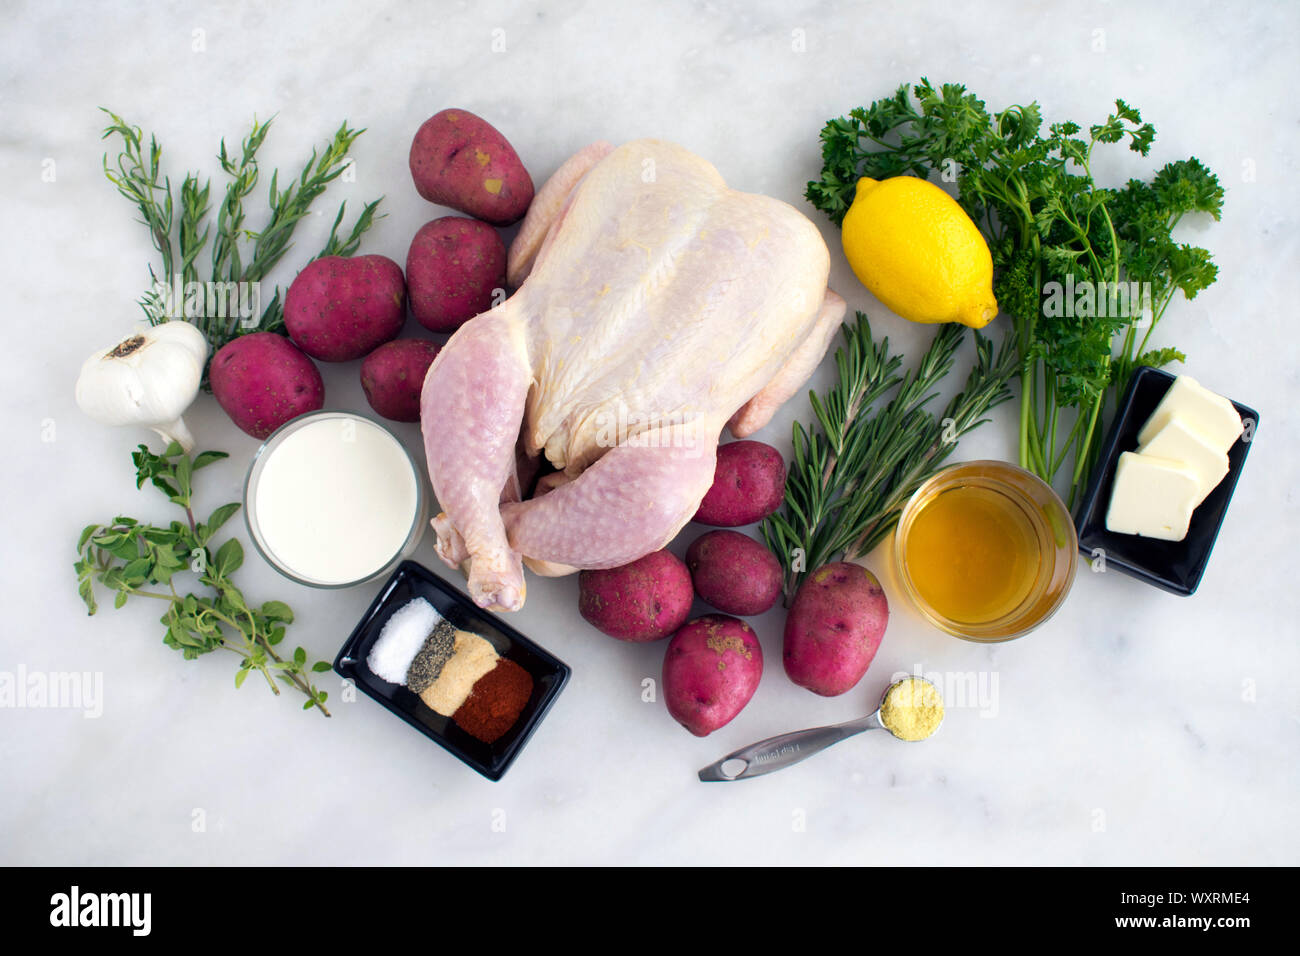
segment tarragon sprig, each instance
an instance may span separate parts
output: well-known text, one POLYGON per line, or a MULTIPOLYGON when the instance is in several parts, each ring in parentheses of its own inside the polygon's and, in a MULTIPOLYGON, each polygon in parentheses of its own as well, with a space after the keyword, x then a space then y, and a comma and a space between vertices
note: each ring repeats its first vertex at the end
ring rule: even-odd
MULTIPOLYGON (((150 264, 151 287, 138 302, 152 325, 167 320, 163 299, 152 286, 161 282, 170 288, 178 277, 184 283, 201 281, 198 261, 211 236, 211 281, 218 283, 249 283, 263 280, 291 247, 291 238, 298 223, 310 213, 313 202, 347 169, 349 151, 364 129, 351 129, 345 121, 321 150, 313 150, 299 177, 280 189, 277 171, 272 173, 268 190, 269 218, 259 230, 246 226, 244 203, 259 181, 257 154, 275 118, 262 123, 255 120, 238 153, 229 152, 223 139, 217 159, 228 180, 213 226, 209 221, 211 180, 201 181, 196 173, 187 173, 179 192, 179 220, 170 178, 162 172, 162 150, 155 136, 149 136, 147 149, 143 132, 110 110, 103 110, 113 121, 103 132, 104 139, 117 135, 122 146, 114 164, 104 154, 104 174, 137 209, 162 262, 158 271, 150 264)), ((282 293, 276 288, 256 323, 215 314, 186 315, 208 338, 212 354, 237 335, 283 329, 282 293)), ((341 204, 328 239, 317 256, 355 254, 362 237, 374 222, 381 198, 365 205, 350 229, 341 234, 347 203, 341 204)))
POLYGON ((79 592, 92 616, 97 610, 94 589, 95 582, 115 593, 114 608, 120 608, 133 596, 167 602, 160 621, 166 628, 163 642, 191 660, 215 650, 228 650, 241 658, 234 682, 240 688, 251 671, 260 671, 273 693, 280 694, 277 679, 307 696, 303 709, 317 708, 327 717, 327 693, 311 684, 310 674, 328 671, 332 665, 319 660, 308 668, 306 649, 299 647, 286 659, 276 651, 294 614, 286 603, 272 600, 255 607, 249 604, 230 577, 242 565, 244 553, 238 538, 229 538, 214 551, 210 548, 215 535, 240 507, 236 502, 217 507, 205 522, 194 520, 192 478, 195 471, 227 456, 224 452, 205 451, 190 459, 175 441, 159 456, 143 445, 131 456, 137 470, 137 488, 149 482, 185 511, 185 521, 175 520, 165 527, 145 524, 120 515, 107 524, 88 524, 78 539, 76 568, 79 592), (174 576, 192 571, 208 593, 182 595, 175 586, 174 576))

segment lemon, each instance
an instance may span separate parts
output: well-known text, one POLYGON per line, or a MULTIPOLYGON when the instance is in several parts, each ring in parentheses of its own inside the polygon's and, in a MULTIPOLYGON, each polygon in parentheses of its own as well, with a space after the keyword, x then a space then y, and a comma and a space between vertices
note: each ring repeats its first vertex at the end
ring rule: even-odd
POLYGON ((959 204, 940 188, 918 177, 903 175, 879 181, 865 177, 858 181, 854 200, 841 224, 844 255, 858 278, 882 303, 902 317, 920 323, 954 322, 980 329, 995 317, 999 309, 992 288, 992 258, 983 236, 959 204))

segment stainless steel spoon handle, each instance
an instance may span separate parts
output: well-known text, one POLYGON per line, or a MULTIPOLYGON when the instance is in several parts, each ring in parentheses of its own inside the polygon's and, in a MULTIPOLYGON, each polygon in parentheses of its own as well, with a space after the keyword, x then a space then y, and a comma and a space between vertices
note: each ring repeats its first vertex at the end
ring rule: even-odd
POLYGON ((699 780, 709 782, 726 782, 754 777, 782 769, 807 758, 838 742, 868 730, 882 729, 877 711, 867 717, 839 724, 802 730, 771 737, 738 750, 699 771, 699 780), (734 761, 743 761, 743 766, 738 769, 734 761))

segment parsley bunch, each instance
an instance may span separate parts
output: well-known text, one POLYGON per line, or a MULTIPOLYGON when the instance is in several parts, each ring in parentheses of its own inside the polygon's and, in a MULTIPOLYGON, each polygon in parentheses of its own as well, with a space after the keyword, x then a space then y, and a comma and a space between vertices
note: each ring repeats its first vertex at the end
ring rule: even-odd
POLYGON ((1090 167, 1096 145, 1122 143, 1147 156, 1156 130, 1122 99, 1105 121, 1086 130, 1072 122, 1052 123, 1044 132, 1041 112, 1036 102, 990 113, 983 102, 957 83, 935 87, 924 78, 914 89, 905 84, 892 96, 828 122, 821 133, 824 167, 820 180, 808 184, 806 198, 839 224, 848 210, 858 178, 937 174, 958 186, 958 201, 985 235, 994 261, 994 290, 1002 311, 1011 318, 1021 364, 1019 463, 1050 483, 1068 462, 1070 504, 1086 482, 1098 449, 1106 396, 1122 391, 1138 365, 1161 366, 1186 357, 1175 348, 1148 349, 1149 337, 1178 290, 1189 300, 1215 281, 1218 271, 1206 249, 1175 242, 1171 234, 1184 215, 1197 211, 1219 219, 1224 193, 1215 176, 1194 157, 1165 165, 1149 182, 1133 179, 1120 189, 1099 186, 1090 167))

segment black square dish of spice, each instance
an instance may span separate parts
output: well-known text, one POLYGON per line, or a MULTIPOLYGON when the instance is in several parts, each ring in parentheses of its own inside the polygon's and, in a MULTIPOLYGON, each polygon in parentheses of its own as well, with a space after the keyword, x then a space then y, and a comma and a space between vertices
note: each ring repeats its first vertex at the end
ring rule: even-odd
POLYGON ((333 666, 336 673, 351 680, 366 694, 487 778, 500 780, 556 699, 571 674, 568 666, 493 614, 477 607, 468 597, 417 562, 407 560, 393 572, 337 654, 333 666), (409 687, 384 680, 372 671, 366 661, 385 625, 395 613, 417 599, 426 600, 440 616, 456 628, 486 640, 499 657, 494 681, 477 681, 473 687, 518 693, 525 700, 515 720, 496 720, 477 698, 456 714, 462 723, 436 712, 409 687), (479 736, 467 731, 462 724, 476 730, 479 736))

